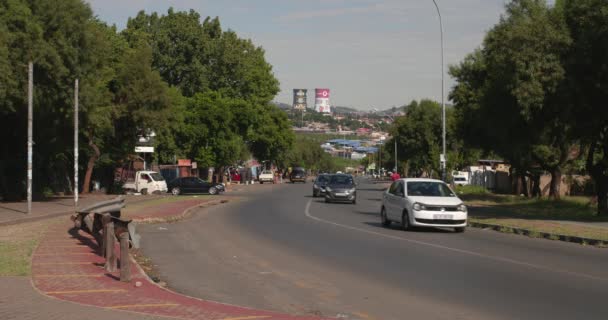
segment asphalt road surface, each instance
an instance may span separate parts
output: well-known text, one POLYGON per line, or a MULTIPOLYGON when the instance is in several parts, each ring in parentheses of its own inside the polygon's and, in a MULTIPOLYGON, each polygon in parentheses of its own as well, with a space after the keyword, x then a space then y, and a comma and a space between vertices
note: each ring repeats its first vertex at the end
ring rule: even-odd
POLYGON ((356 319, 608 319, 608 250, 470 228, 462 235, 440 229, 409 231, 380 227, 379 214, 382 185, 360 180, 357 204, 325 204, 322 198, 312 198, 312 183, 291 185, 253 185, 242 195, 235 194, 230 203, 209 209, 179 223, 141 226, 143 251, 160 270, 162 279, 174 290, 192 296, 255 308, 299 314, 314 314, 356 319))

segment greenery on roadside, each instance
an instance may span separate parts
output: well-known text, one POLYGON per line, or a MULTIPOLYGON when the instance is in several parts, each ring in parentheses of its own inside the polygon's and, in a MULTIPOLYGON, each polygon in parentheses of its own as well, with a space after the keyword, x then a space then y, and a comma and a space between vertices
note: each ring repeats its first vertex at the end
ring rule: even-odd
POLYGON ((300 166, 313 171, 314 172, 328 172, 345 171, 346 166, 355 168, 359 166, 361 162, 356 160, 333 157, 322 149, 320 145, 330 139, 323 135, 317 135, 301 134, 296 136, 293 149, 288 153, 286 155, 282 164, 286 167, 300 166))
POLYGON ((64 223, 66 217, 56 218, 57 219, 7 226, 0 227, 0 276, 27 276, 31 274, 31 263, 32 255, 48 227, 60 221, 64 223))
POLYGON ((31 273, 30 266, 30 260, 34 249, 37 245, 37 241, 31 240, 27 240, 23 241, 0 241, 0 260, 0 276, 26 276, 31 273))
POLYGON ((82 191, 88 193, 91 179, 101 181, 103 188, 113 188, 114 170, 128 161, 138 140, 155 134, 153 161, 173 164, 176 158, 190 158, 201 166, 221 168, 253 155, 261 160, 280 161, 291 148, 294 140, 288 118, 271 101, 279 90, 278 82, 265 58, 265 51, 248 39, 241 39, 234 31, 222 29, 218 18, 203 18, 195 11, 177 12, 170 8, 166 14, 140 12, 137 16, 129 19, 126 29, 121 31, 98 20, 87 3, 82 0, 53 1, 49 0, 16 0, 0 2, 0 134, 4 139, 0 147, 0 198, 5 199, 20 199, 25 191, 25 148, 27 116, 27 63, 32 60, 34 67, 34 117, 36 126, 34 130, 34 193, 72 191, 73 128, 74 82, 79 78, 80 160, 82 191))

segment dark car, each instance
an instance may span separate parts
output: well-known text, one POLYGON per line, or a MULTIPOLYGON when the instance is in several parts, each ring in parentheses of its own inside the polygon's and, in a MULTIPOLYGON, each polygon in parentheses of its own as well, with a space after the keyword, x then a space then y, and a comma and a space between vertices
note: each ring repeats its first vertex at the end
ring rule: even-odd
POLYGON ((213 184, 203 180, 197 177, 180 177, 173 180, 169 183, 168 188, 169 192, 175 195, 190 193, 208 193, 212 195, 225 191, 223 184, 213 184))
POLYGON ((305 169, 300 167, 295 167, 291 172, 289 176, 290 182, 294 183, 297 182, 301 182, 306 183, 306 171, 305 169))
POLYGON ((318 175, 314 182, 313 187, 313 197, 317 197, 325 194, 325 187, 330 180, 331 176, 330 174, 321 174, 319 175, 318 175))
POLYGON ((325 196, 325 202, 349 202, 355 205, 356 201, 356 184, 352 175, 346 174, 336 174, 331 176, 330 180, 327 184, 325 188, 326 191, 325 196))

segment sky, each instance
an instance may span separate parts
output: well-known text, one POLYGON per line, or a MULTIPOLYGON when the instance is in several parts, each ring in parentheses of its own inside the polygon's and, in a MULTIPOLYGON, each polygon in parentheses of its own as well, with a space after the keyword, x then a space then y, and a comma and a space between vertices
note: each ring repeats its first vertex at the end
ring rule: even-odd
MULTIPOLYGON (((348 106, 363 110, 380 109, 404 105, 413 100, 428 98, 441 102, 441 41, 438 15, 432 0, 174 0, 86 0, 100 19, 123 29, 128 19, 140 11, 166 13, 169 7, 179 10, 195 9, 203 17, 219 17, 223 28, 233 30, 242 38, 250 38, 257 45, 265 49, 267 61, 273 65, 273 71, 282 89, 274 101, 292 104, 294 88, 307 88, 309 108, 314 102, 314 88, 329 88, 331 105, 348 106)), ((445 100, 454 82, 447 73, 449 65, 457 64, 468 54, 480 46, 487 31, 498 22, 507 0, 436 0, 441 12, 444 30, 445 100)))

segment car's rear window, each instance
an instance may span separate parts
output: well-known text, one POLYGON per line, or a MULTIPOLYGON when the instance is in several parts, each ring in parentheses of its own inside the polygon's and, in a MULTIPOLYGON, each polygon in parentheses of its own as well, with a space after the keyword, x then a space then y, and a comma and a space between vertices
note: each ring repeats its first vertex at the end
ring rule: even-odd
POLYGON ((353 184, 353 180, 352 177, 345 175, 336 175, 331 177, 330 184, 341 185, 351 185, 353 184))
POLYGON ((455 197, 454 193, 450 190, 448 186, 441 182, 414 181, 412 182, 407 182, 407 190, 408 196, 416 196, 439 197, 455 197))

